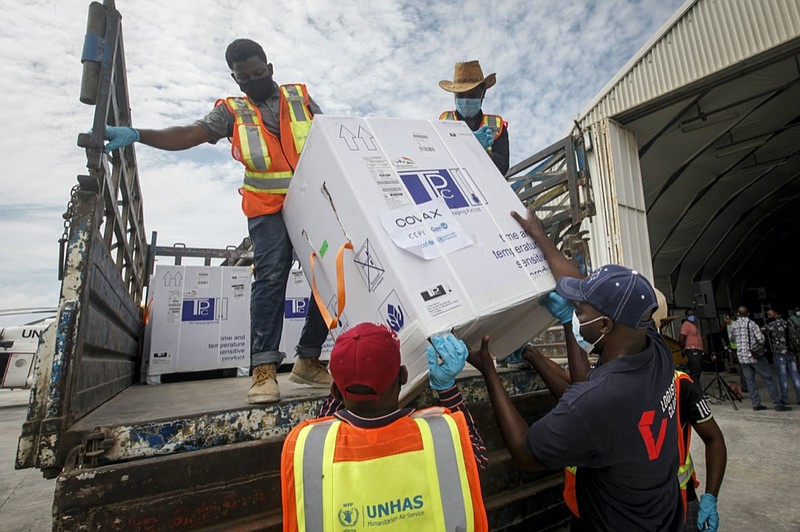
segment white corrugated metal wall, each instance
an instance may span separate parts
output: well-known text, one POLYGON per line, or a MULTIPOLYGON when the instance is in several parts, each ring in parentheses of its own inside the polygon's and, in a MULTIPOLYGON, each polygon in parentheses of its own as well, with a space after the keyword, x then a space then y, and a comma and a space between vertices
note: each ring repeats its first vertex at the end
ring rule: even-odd
POLYGON ((683 5, 673 17, 611 81, 579 116, 579 124, 586 127, 606 117, 611 117, 710 76, 797 37, 800 33, 800 0, 692 0, 683 5))
POLYGON ((592 129, 592 140, 593 148, 587 155, 597 215, 585 221, 583 228, 589 230, 590 235, 589 244, 593 267, 612 263, 624 265, 640 272, 653 283, 653 271, 637 142, 634 134, 610 119, 604 119, 592 129))

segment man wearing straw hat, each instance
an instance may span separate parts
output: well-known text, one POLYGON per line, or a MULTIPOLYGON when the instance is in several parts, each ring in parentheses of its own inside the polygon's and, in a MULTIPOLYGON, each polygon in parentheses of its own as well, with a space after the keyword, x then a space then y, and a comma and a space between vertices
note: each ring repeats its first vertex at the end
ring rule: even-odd
POLYGON ((467 124, 501 173, 505 175, 509 167, 509 142, 507 129, 508 125, 500 116, 482 113, 482 105, 486 90, 492 87, 496 82, 496 74, 492 73, 485 77, 477 60, 464 62, 460 62, 455 65, 453 81, 443 80, 439 82, 439 86, 446 91, 454 94, 455 106, 454 110, 444 112, 440 115, 439 120, 462 120, 467 124))

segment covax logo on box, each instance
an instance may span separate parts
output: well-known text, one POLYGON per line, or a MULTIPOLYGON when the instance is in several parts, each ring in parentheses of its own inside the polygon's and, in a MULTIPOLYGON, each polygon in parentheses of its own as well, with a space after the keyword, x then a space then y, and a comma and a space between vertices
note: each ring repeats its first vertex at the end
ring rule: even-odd
POLYGON ((462 168, 416 171, 407 171, 399 172, 400 177, 416 204, 422 204, 437 198, 442 198, 450 209, 456 209, 487 204, 486 200, 466 170, 462 168))

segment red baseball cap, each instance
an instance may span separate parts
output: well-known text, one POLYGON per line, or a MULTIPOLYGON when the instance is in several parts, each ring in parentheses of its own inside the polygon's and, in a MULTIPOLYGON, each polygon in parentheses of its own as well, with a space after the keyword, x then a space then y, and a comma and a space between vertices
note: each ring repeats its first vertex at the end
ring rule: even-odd
POLYGON ((384 325, 364 322, 359 324, 345 332, 337 339, 330 356, 329 369, 335 383, 345 398, 355 401, 376 401, 398 377, 401 364, 399 339, 394 332, 384 325), (374 393, 354 393, 346 390, 353 385, 361 385, 372 389, 374 393))

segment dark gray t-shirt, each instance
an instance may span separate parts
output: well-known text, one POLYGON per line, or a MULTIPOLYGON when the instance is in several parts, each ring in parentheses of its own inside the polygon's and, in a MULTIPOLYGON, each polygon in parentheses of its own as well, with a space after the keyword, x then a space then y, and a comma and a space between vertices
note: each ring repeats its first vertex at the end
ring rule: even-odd
MULTIPOLYGON (((232 137, 235 118, 225 104, 217 106, 203 118, 194 122, 206 130, 209 136, 209 143, 214 144, 221 139, 232 137)), ((280 139, 280 125, 279 121, 280 101, 280 91, 277 83, 273 83, 273 91, 271 96, 264 101, 255 102, 261 114, 262 119, 268 131, 280 139)), ((309 96, 309 108, 312 115, 323 114, 316 103, 309 96)))
POLYGON ((643 352, 621 357, 599 367, 590 373, 587 381, 571 385, 554 409, 531 427, 526 438, 531 453, 540 464, 553 469, 577 465, 576 492, 580 516, 579 530, 628 531, 670 531, 683 529, 683 515, 677 474, 679 459, 673 358, 669 349, 656 331, 650 328, 647 334, 647 347, 643 352))

